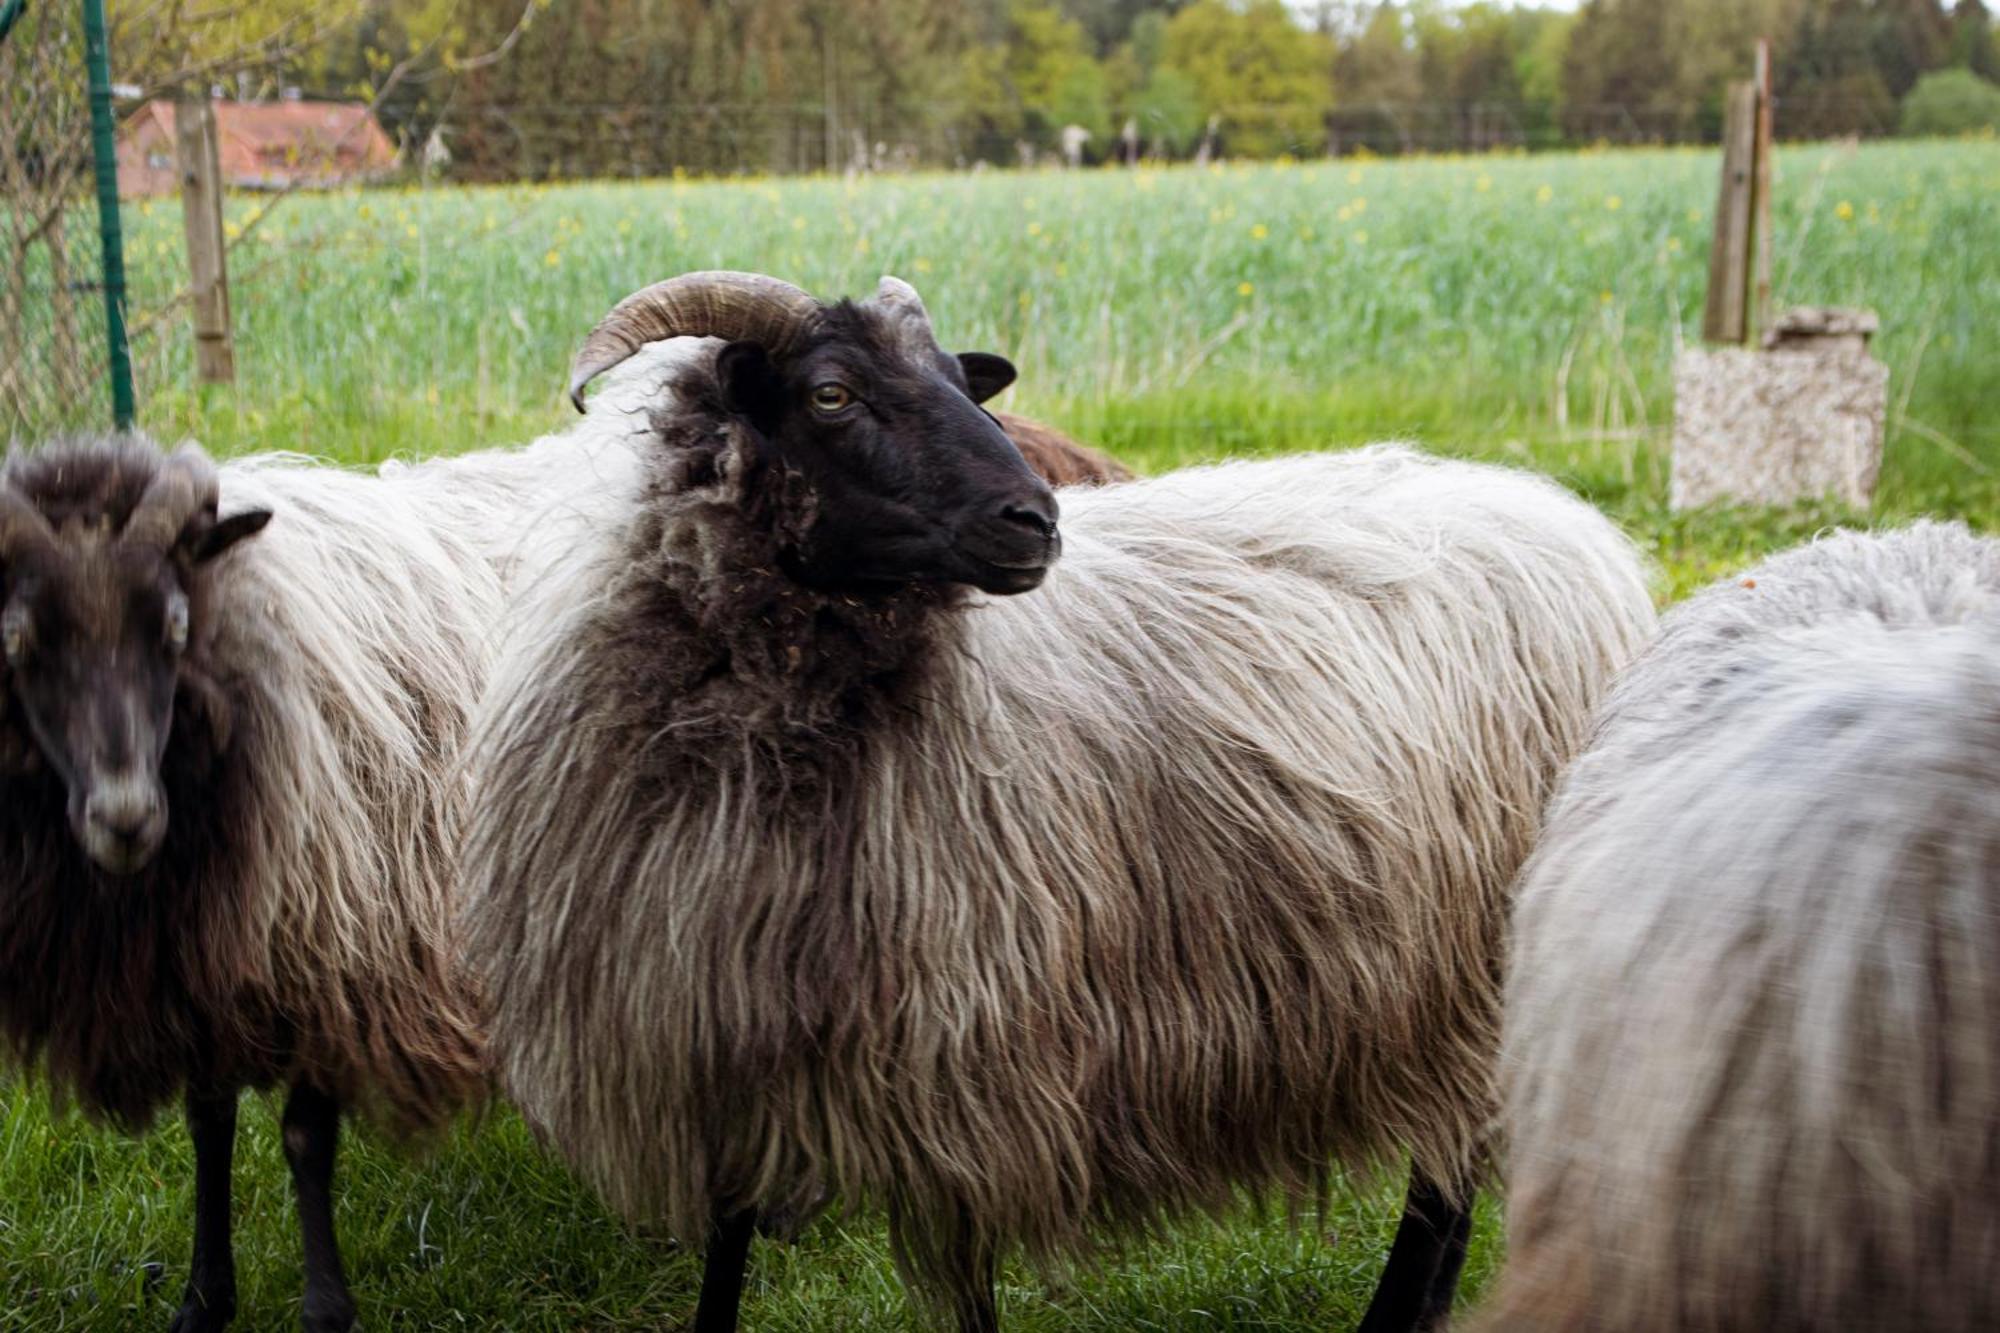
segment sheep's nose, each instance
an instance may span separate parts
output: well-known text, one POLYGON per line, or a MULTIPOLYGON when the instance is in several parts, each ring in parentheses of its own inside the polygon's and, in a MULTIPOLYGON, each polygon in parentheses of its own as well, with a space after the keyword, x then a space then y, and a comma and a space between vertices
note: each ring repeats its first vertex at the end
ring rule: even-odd
POLYGON ((129 773, 94 784, 83 803, 81 824, 74 831, 87 854, 103 869, 119 876, 134 873, 150 862, 165 837, 167 818, 164 795, 149 774, 129 773))
POLYGON ((999 516, 1002 520, 1027 530, 1045 539, 1054 535, 1057 527, 1057 508, 1052 496, 1047 498, 1035 497, 1027 501, 1010 503, 1000 509, 999 516))
POLYGON ((100 783, 86 800, 85 814, 89 822, 120 838, 135 838, 145 832, 159 812, 160 798, 153 784, 143 778, 127 776, 100 783))

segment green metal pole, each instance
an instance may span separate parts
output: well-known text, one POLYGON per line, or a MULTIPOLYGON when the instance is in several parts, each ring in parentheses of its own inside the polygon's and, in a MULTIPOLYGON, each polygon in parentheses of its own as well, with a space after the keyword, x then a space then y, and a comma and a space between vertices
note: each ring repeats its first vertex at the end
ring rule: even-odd
POLYGON ((26 0, 5 0, 0 5, 0 41, 4 41, 6 37, 27 7, 26 0))
POLYGON ((125 311, 126 289, 118 190, 114 124, 104 0, 83 0, 95 177, 102 243, 102 274, 109 348, 114 424, 120 430, 130 429, 134 420, 135 408, 125 311))

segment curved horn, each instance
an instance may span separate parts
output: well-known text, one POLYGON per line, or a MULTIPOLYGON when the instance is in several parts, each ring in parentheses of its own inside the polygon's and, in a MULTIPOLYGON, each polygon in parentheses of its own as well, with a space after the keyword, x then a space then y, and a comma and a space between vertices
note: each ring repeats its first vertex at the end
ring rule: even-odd
POLYGON ((55 534, 47 519, 32 502, 9 484, 0 483, 0 563, 11 562, 29 549, 52 549, 56 542, 55 534))
POLYGON ((213 517, 219 499, 219 482, 214 465, 198 446, 190 443, 182 445, 165 459, 125 524, 122 540, 128 544, 145 545, 163 551, 173 547, 191 520, 203 512, 213 517))
POLYGON ((649 286, 621 300, 597 325, 573 360, 569 388, 571 400, 579 411, 584 411, 583 391, 592 379, 626 360, 647 343, 679 336, 701 336, 758 342, 774 357, 784 356, 800 342, 820 316, 821 303, 800 288, 769 276, 735 271, 710 271, 687 274, 649 286))

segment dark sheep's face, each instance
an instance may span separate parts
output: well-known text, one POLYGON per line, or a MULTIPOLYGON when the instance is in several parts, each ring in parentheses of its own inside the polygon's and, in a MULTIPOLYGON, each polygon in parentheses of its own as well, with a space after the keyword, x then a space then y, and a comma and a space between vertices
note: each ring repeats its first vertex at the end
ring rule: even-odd
POLYGON ((870 309, 844 304, 829 311, 824 326, 807 346, 777 361, 754 342, 731 342, 718 353, 716 369, 726 405, 756 432, 772 486, 802 478, 810 497, 810 514, 790 559, 794 576, 814 587, 849 589, 937 582, 966 584, 1000 595, 1037 588, 1061 551, 1056 498, 981 403, 1011 383, 1015 369, 1000 356, 976 353, 953 357, 938 351, 925 326, 920 336, 870 309))
POLYGON ((48 542, 15 554, 8 562, 0 624, 10 691, 37 751, 66 787, 68 822, 78 844, 99 867, 112 874, 132 874, 148 865, 165 838, 169 812, 159 772, 170 735, 180 665, 192 633, 187 581, 195 567, 264 526, 269 511, 254 511, 207 527, 169 551, 120 539, 107 522, 70 521, 48 542))

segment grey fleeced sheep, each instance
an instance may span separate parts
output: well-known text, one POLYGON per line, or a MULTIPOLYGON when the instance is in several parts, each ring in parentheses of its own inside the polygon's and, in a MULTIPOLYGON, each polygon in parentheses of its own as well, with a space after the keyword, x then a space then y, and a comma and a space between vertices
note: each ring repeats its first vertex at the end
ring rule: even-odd
POLYGON ((1921 524, 1889 535, 1832 535, 1709 589, 1669 616, 1660 641, 1618 686, 1595 741, 1567 779, 1521 890, 1514 931, 1503 1064, 1509 1157, 1509 1268, 1480 1327, 1490 1333, 1903 1333, 1968 1333, 2000 1327, 2000 544, 1953 525, 1921 524))

